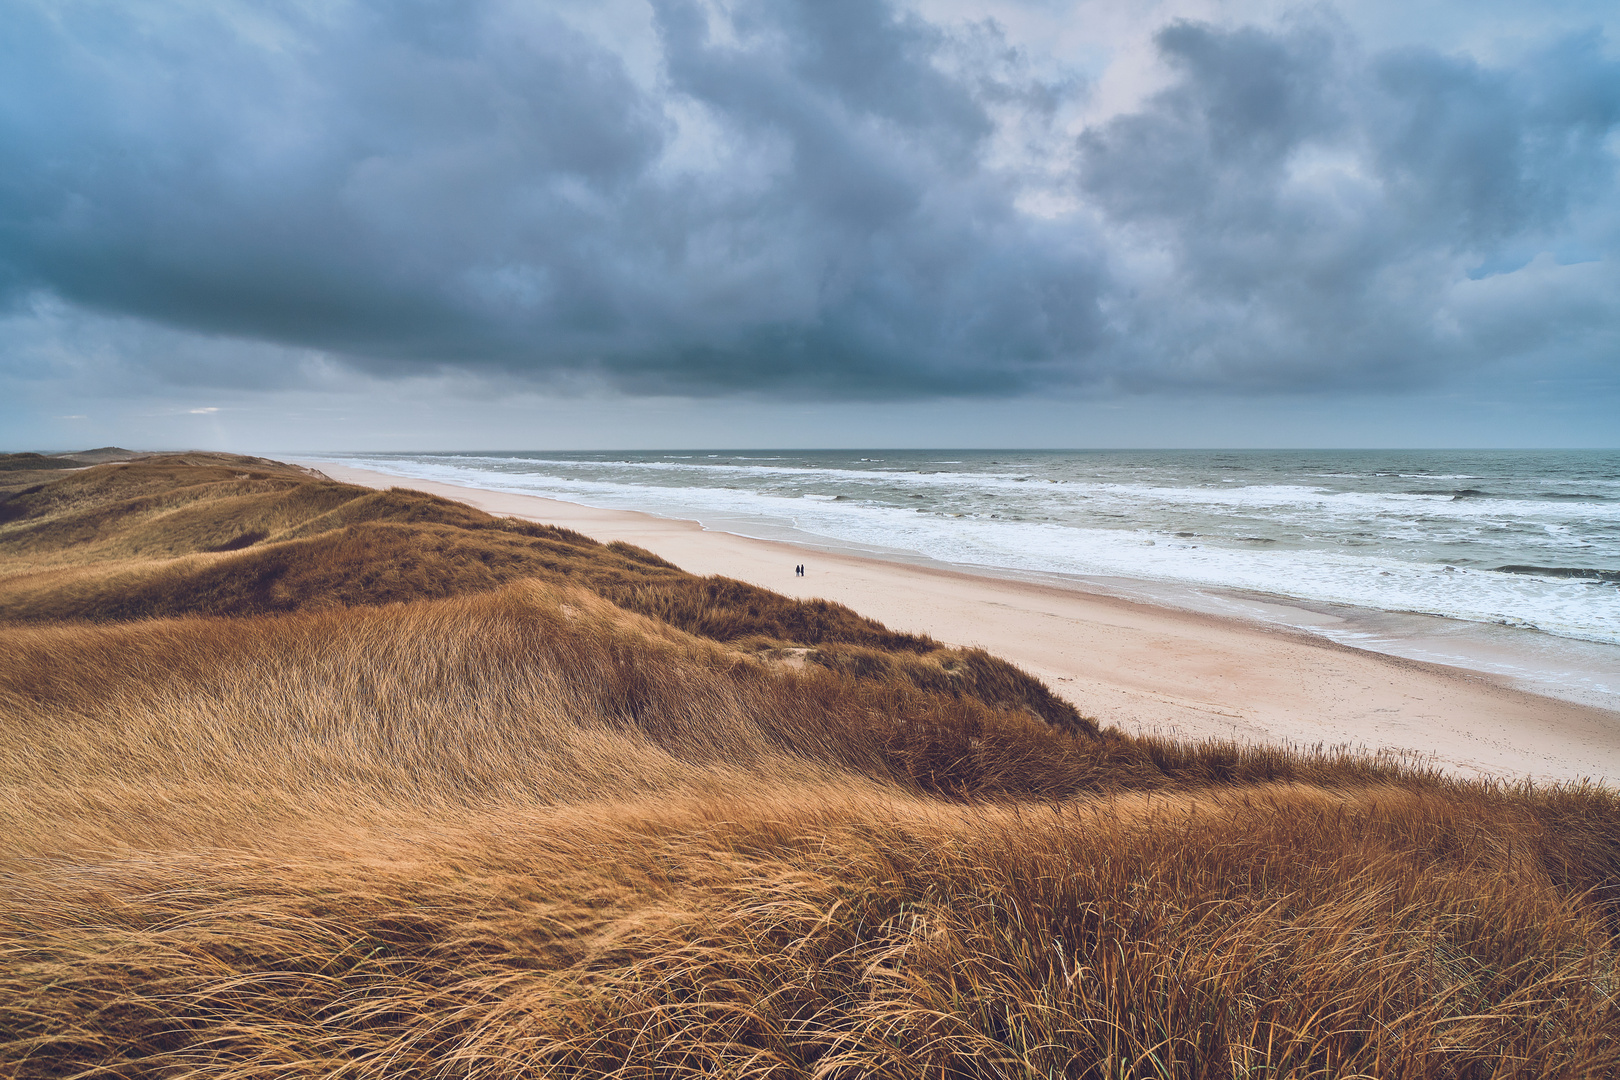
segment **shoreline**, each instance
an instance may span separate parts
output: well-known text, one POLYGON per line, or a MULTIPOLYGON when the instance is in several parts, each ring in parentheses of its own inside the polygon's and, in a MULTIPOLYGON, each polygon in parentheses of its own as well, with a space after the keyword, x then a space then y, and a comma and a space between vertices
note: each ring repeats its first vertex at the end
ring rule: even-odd
POLYGON ((1531 693, 1493 675, 1356 648, 1304 630, 1162 605, 1055 583, 1041 583, 709 530, 696 522, 619 509, 601 509, 529 495, 406 478, 315 459, 292 460, 342 481, 375 488, 403 487, 437 494, 497 514, 564 526, 604 542, 622 540, 652 551, 697 575, 723 574, 788 595, 831 599, 898 630, 926 633, 949 645, 980 646, 1028 670, 1087 715, 1131 732, 1153 732, 1187 739, 1232 738, 1243 742, 1352 747, 1411 756, 1461 775, 1620 783, 1620 712, 1531 693), (796 578, 792 567, 808 557, 806 577, 796 578))

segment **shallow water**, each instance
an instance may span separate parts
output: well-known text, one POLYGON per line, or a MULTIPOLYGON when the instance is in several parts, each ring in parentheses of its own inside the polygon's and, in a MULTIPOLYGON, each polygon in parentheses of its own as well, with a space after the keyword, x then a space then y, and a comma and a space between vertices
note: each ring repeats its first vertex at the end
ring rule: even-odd
POLYGON ((389 473, 693 519, 725 531, 881 551, 994 572, 1061 579, 1166 603, 1296 626, 1354 645, 1501 674, 1543 692, 1620 709, 1620 451, 914 451, 694 452, 663 453, 530 453, 346 455, 332 459, 389 473))

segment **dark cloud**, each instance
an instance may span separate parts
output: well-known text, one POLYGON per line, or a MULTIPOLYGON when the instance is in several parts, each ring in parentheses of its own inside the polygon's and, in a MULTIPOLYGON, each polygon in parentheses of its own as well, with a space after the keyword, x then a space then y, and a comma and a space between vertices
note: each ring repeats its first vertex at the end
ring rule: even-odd
MULTIPOLYGON (((950 30, 869 0, 736 3, 727 17, 689 0, 656 0, 653 68, 553 13, 487 1, 333 5, 105 6, 0 0, 0 293, 16 305, 46 296, 96 312, 209 335, 325 351, 371 373, 418 373, 446 366, 541 382, 585 378, 639 393, 759 392, 835 398, 1002 394, 1073 386, 1287 388, 1403 385, 1501 358, 1561 350, 1579 361, 1617 333, 1614 129, 1620 121, 1620 72, 1595 35, 1568 39, 1501 71, 1425 49, 1365 55, 1343 29, 1324 19, 1275 29, 1173 23, 1156 40, 1175 78, 1139 109, 1088 129, 1057 165, 1005 152, 1008 131, 1044 130, 1081 84, 1037 81, 989 24, 950 30), (1056 187, 1074 206, 1036 217, 1019 201, 1056 187), (1560 262, 1590 263, 1565 282, 1560 262)), ((264 351, 220 349, 241 358, 240 385, 299 381, 303 365, 267 373, 264 351)), ((232 380, 228 364, 154 364, 173 379, 232 380)))
POLYGON ((1366 57, 1341 35, 1321 26, 1276 33, 1179 23, 1160 32, 1157 43, 1180 77, 1142 110, 1089 130, 1080 140, 1079 184, 1131 242, 1163 246, 1169 267, 1145 283, 1130 313, 1131 364, 1120 377, 1138 385, 1180 381, 1279 388, 1337 385, 1396 385, 1429 381, 1441 370, 1482 364, 1513 352, 1620 326, 1620 312, 1612 302, 1588 312, 1586 321, 1506 336, 1468 314, 1465 268, 1502 261, 1503 253, 1523 252, 1512 270, 1577 238, 1614 257, 1614 233, 1615 161, 1604 141, 1620 119, 1620 65, 1604 60, 1593 36, 1570 39, 1508 73, 1416 48, 1366 57))

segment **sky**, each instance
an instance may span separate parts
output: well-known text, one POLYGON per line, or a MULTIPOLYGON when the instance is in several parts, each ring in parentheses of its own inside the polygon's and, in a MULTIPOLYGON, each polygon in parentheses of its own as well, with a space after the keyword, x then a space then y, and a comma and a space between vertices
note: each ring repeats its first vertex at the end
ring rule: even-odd
POLYGON ((1076 0, 280 0, 0 0, 0 449, 205 448, 251 451, 809 447, 1620 446, 1620 10, 1609 0, 1320 3, 1076 0))

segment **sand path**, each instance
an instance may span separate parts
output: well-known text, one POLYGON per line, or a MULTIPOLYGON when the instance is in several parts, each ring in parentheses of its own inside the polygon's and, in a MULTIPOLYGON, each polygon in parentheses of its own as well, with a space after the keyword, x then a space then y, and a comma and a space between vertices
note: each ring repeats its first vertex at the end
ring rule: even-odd
POLYGON ((1040 677, 1086 714, 1129 731, 1153 731, 1191 738, 1214 736, 1300 745, 1344 745, 1412 754, 1462 774, 1561 780, 1589 778, 1620 785, 1620 713, 1531 694, 1476 673, 1354 649, 1298 632, 1091 593, 746 538, 648 514, 590 508, 547 499, 409 479, 313 460, 301 462, 341 481, 382 488, 398 486, 436 493, 489 511, 564 526, 604 541, 622 540, 644 547, 697 575, 723 574, 795 597, 827 597, 899 630, 927 633, 949 644, 983 647, 1040 677), (804 562, 808 576, 796 578, 793 567, 804 562))

